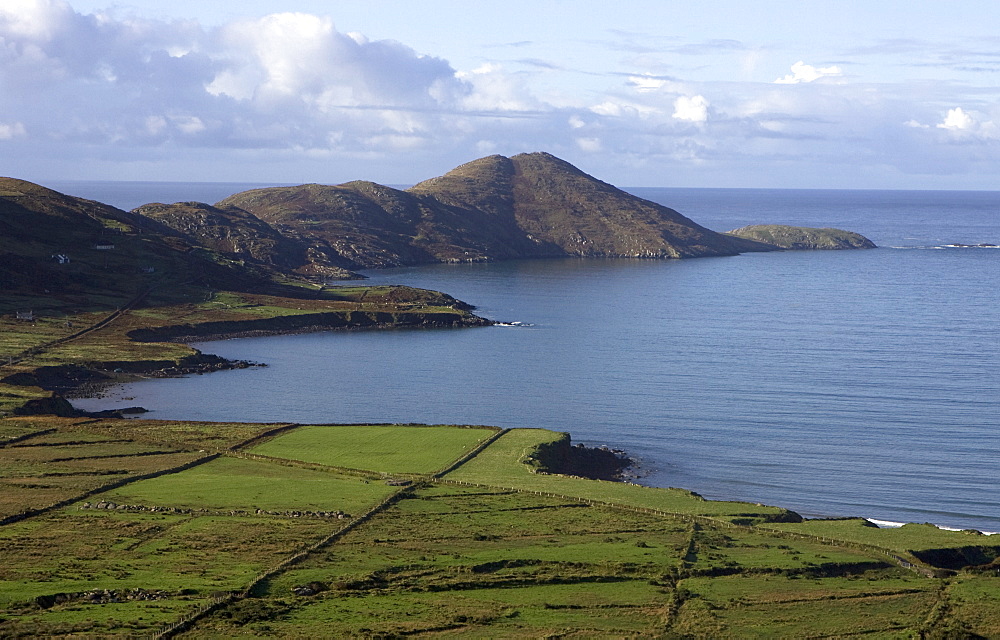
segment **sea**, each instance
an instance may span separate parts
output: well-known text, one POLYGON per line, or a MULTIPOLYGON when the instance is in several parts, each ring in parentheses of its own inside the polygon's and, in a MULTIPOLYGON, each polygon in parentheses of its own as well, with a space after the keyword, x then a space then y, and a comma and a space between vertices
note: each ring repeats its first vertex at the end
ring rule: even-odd
MULTIPOLYGON (((87 411, 137 405, 150 409, 147 418, 315 423, 378 422, 472 424, 543 428, 569 432, 575 442, 624 450, 639 462, 637 483, 687 488, 711 499, 739 500, 787 507, 807 517, 865 517, 885 525, 928 522, 947 528, 1000 532, 1000 248, 1000 230, 1000 192, 637 188, 628 191, 670 207, 719 232, 758 222, 841 228, 859 232, 880 245, 877 250, 784 252, 674 261, 561 259, 415 267, 365 272, 371 283, 396 283, 441 290, 477 306, 479 314, 504 324, 472 329, 333 332, 196 343, 203 352, 267 363, 267 367, 126 384, 74 404, 87 411)), ((255 185, 224 183, 79 183, 45 185, 128 209, 144 202, 213 201, 255 185)))

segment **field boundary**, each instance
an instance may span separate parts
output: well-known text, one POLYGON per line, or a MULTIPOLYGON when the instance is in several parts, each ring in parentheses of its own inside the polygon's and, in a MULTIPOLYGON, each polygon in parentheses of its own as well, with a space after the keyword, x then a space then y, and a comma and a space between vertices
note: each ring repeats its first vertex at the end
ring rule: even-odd
POLYGON ((212 453, 174 467, 120 479, 100 486, 82 493, 47 506, 12 515, 0 520, 0 526, 11 524, 56 510, 97 494, 117 489, 130 483, 154 478, 173 473, 178 473, 218 458, 222 454, 212 453))
POLYGON ((443 469, 432 475, 432 479, 438 479, 463 465, 475 457, 501 437, 511 430, 508 428, 499 430, 468 452, 443 469))
POLYGON ((33 438, 53 433, 59 430, 56 428, 50 428, 18 436, 1 441, 0 442, 0 448, 2 448, 33 438))
POLYGON ((250 596, 251 592, 263 582, 278 575, 287 568, 305 559, 311 554, 334 542, 346 534, 397 502, 406 494, 413 490, 414 486, 407 486, 395 492, 361 515, 340 527, 332 533, 280 562, 264 572, 257 574, 243 590, 221 596, 184 617, 180 621, 163 626, 157 631, 148 636, 152 640, 159 640, 169 638, 190 628, 194 622, 227 605, 250 596))

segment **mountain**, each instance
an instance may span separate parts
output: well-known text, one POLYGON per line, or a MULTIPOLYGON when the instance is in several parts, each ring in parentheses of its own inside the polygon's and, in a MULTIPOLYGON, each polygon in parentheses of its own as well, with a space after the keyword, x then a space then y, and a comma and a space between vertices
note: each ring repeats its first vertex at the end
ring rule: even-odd
POLYGON ((672 209, 630 194, 588 175, 572 165, 547 153, 528 153, 512 157, 492 156, 463 165, 443 176, 420 183, 409 190, 443 202, 489 213, 492 217, 518 229, 534 246, 530 256, 555 255, 590 257, 675 258, 735 254, 744 251, 765 249, 750 243, 737 241, 700 226, 672 209))
POLYGON ((314 184, 251 190, 231 196, 214 205, 221 209, 239 208, 263 220, 283 234, 302 242, 329 247, 342 259, 346 268, 373 268, 435 262, 469 262, 542 257, 598 257, 675 258, 732 255, 745 251, 775 250, 768 245, 716 233, 697 224, 673 210, 625 192, 584 173, 572 165, 547 153, 530 153, 507 157, 494 155, 464 164, 444 175, 423 182, 405 191, 361 181, 332 186, 314 184))

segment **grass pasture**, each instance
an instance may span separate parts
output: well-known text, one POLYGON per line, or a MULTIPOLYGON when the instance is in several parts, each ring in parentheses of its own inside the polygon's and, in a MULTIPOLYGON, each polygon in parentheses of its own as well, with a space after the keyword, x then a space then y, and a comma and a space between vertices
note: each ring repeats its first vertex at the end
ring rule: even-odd
POLYGON ((96 429, 93 421, 52 418, 34 421, 8 419, 0 422, 10 434, 20 435, 21 439, 0 447, 0 518, 48 507, 122 480, 178 467, 201 458, 205 455, 180 444, 142 442, 129 438, 130 434, 96 429))
POLYGON ((374 482, 366 482, 357 478, 324 471, 315 471, 238 458, 222 457, 183 472, 136 482, 107 493, 103 498, 121 504, 137 504, 218 511, 240 510, 251 511, 258 509, 276 511, 298 510, 327 511, 343 511, 349 514, 358 514, 366 511, 389 496, 397 488, 374 482))
POLYGON ((20 630, 32 629, 28 635, 53 635, 70 630, 100 634, 131 633, 168 623, 208 600, 213 594, 244 588, 254 576, 332 531, 335 525, 327 521, 267 518, 195 517, 181 515, 82 511, 70 509, 36 520, 2 528, 0 542, 6 552, 0 578, 0 618, 0 637, 12 637, 20 630), (62 594, 77 594, 107 589, 118 592, 141 589, 163 598, 147 602, 122 602, 97 605, 78 597, 45 609, 34 604, 37 598, 62 594), (50 558, 39 565, 39 557, 50 558))
POLYGON ((684 631, 703 638, 710 628, 727 637, 743 637, 742 624, 754 624, 766 630, 803 631, 813 608, 833 601, 834 611, 824 616, 823 629, 854 630, 849 602, 872 600, 869 622, 898 617, 909 630, 917 629, 937 602, 937 583, 879 561, 811 542, 774 540, 784 563, 777 567, 733 567, 724 562, 702 563, 696 558, 706 549, 741 548, 761 540, 734 538, 724 523, 715 528, 654 515, 574 503, 523 492, 492 491, 441 484, 423 488, 343 537, 335 546, 318 552, 261 586, 251 604, 204 619, 192 635, 229 636, 237 633, 345 637, 412 635, 423 637, 439 633, 460 637, 649 637, 684 631), (318 595, 294 596, 293 588, 306 584, 321 585, 318 595), (760 621, 769 605, 782 614, 784 622, 760 621), (265 620, 252 618, 254 610, 282 612, 265 620), (760 597, 752 587, 758 580, 770 585, 760 597), (825 569, 817 570, 815 559, 825 554, 825 569), (722 570, 721 577, 693 577, 722 570))
POLYGON ((360 426, 312 425, 298 428, 251 449, 252 453, 337 467, 365 470, 387 474, 431 474, 444 468, 473 449, 495 433, 497 429, 444 426, 414 426, 390 425, 360 426))
POLYGON ((706 634, 711 637, 771 638, 795 638, 812 637, 821 628, 825 637, 872 636, 882 638, 914 638, 916 630, 921 629, 936 600, 935 593, 918 592, 892 595, 839 598, 801 599, 778 603, 772 602, 762 606, 742 605, 717 609, 709 607, 700 599, 688 600, 680 609, 674 628, 681 633, 706 634))
POLYGON ((0 527, 0 637, 77 636, 144 636, 185 616, 218 595, 242 592, 267 573, 250 594, 197 621, 182 637, 539 637, 1000 637, 1000 578, 986 567, 944 578, 928 578, 893 564, 887 556, 860 545, 884 546, 888 535, 902 547, 944 548, 942 540, 982 542, 986 537, 916 525, 888 531, 862 526, 862 521, 760 522, 780 510, 754 505, 705 501, 690 493, 530 472, 527 461, 538 444, 560 436, 543 430, 512 430, 442 480, 419 480, 365 521, 355 519, 400 490, 377 474, 433 474, 494 434, 496 430, 433 426, 290 426, 257 445, 280 425, 26 418, 0 421, 0 435, 18 439, 0 447, 0 505, 18 495, 33 509, 109 482, 160 469, 166 473, 89 496, 83 500, 0 527), (170 472, 180 462, 222 451, 223 455, 182 471, 170 472), (753 526, 733 526, 738 518, 762 523, 753 526), (292 565, 284 564, 305 549, 313 549, 292 565), (367 469, 368 476, 340 468, 367 469), (336 510, 356 517, 337 519, 336 510))
POLYGON ((109 439, 124 438, 140 442, 155 443, 167 443, 179 447, 196 450, 217 451, 231 448, 280 426, 275 424, 163 421, 135 419, 103 419, 79 424, 71 428, 76 431, 92 433, 109 439))

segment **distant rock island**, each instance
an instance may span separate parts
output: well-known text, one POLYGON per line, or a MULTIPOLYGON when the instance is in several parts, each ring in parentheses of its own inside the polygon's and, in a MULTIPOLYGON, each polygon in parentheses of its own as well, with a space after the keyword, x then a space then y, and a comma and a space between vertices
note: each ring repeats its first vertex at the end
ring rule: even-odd
POLYGON ((567 257, 673 259, 792 249, 861 248, 875 246, 861 235, 833 229, 810 229, 772 225, 748 227, 723 234, 701 226, 672 209, 622 191, 549 154, 540 152, 508 156, 494 155, 475 160, 404 190, 360 180, 333 186, 314 184, 249 190, 231 196, 213 205, 197 202, 146 204, 128 213, 105 204, 62 194, 22 180, 0 177, 0 228, 5 238, 0 278, 9 287, 73 289, 72 281, 121 289, 111 263, 129 265, 123 269, 161 276, 171 273, 223 288, 250 287, 292 279, 319 281, 359 278, 356 270, 444 262, 482 262, 513 259, 567 257), (58 261, 100 256, 96 272, 65 269, 58 261), (93 248, 118 243, 113 251, 92 253, 93 248))
POLYGON ((876 248, 875 244, 867 238, 857 233, 831 228, 811 228, 781 225, 751 225, 727 232, 728 235, 771 245, 788 250, 835 250, 876 248))

